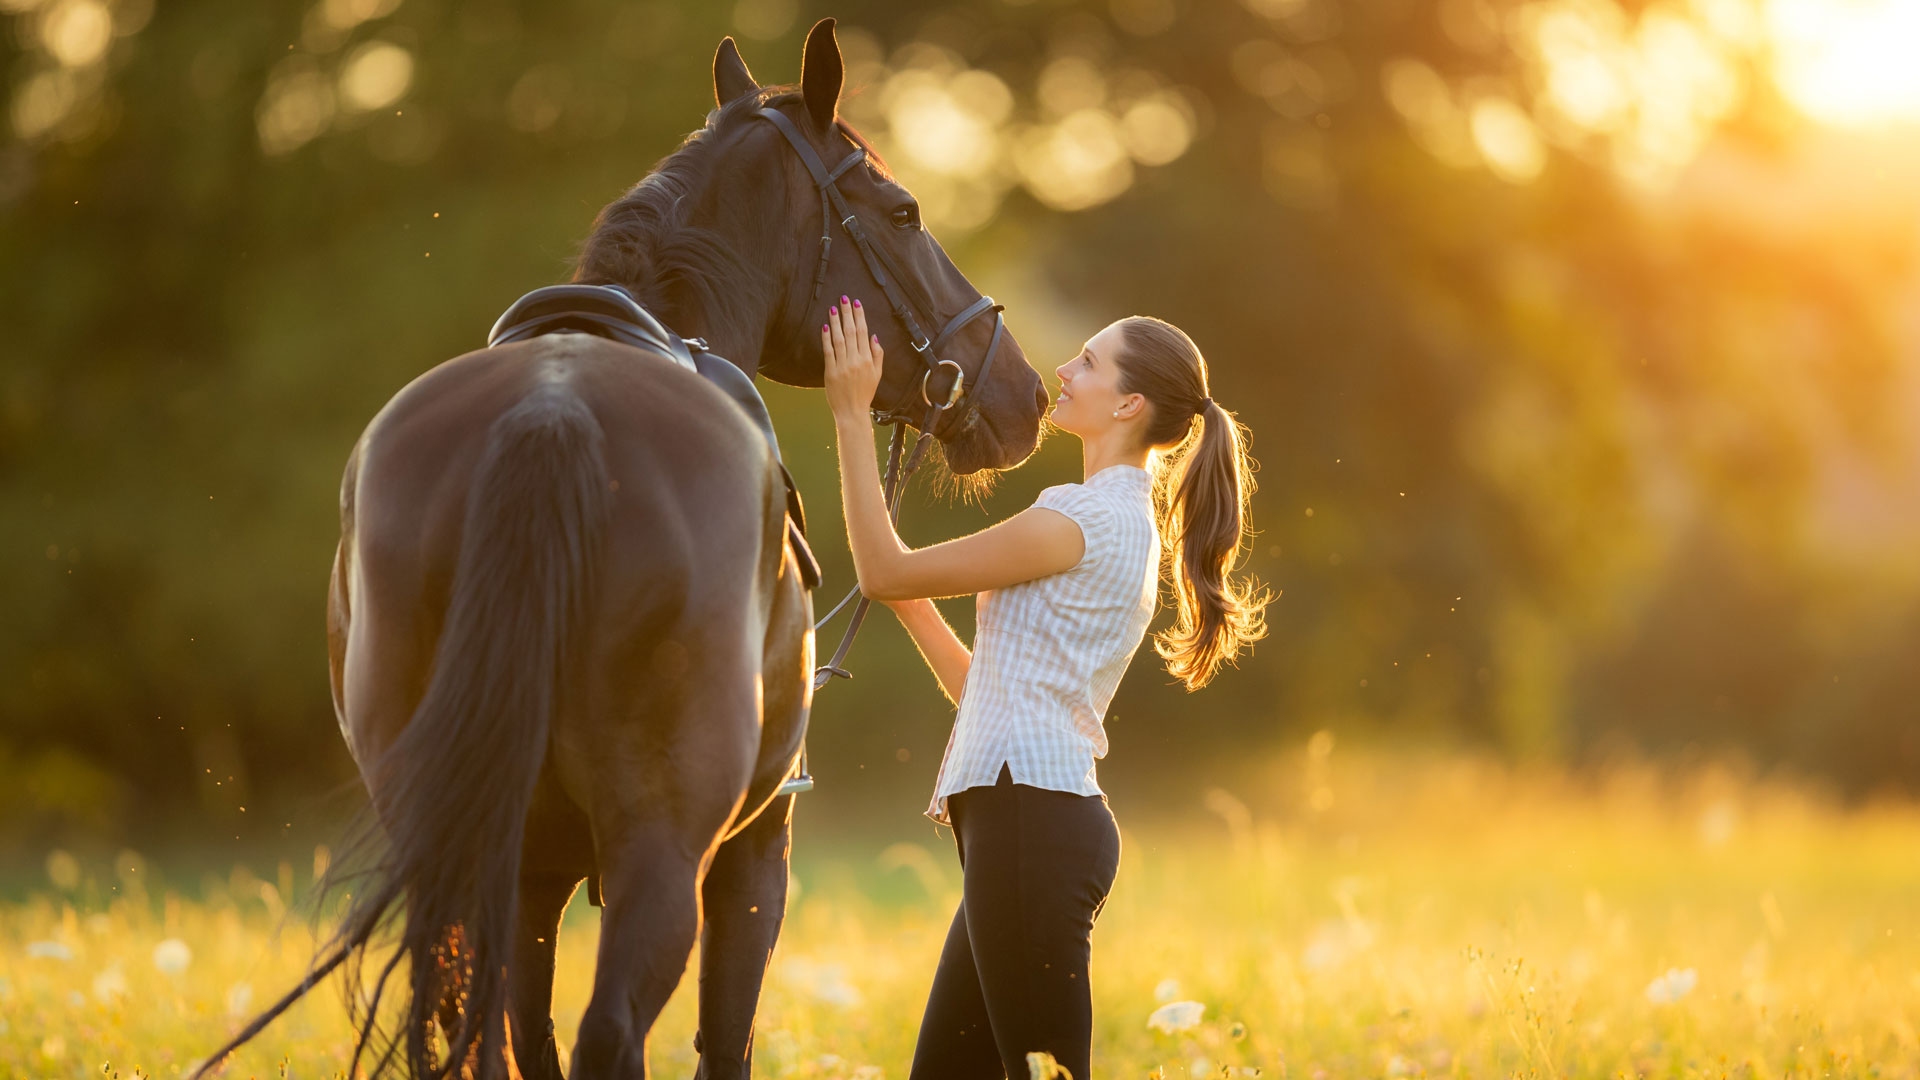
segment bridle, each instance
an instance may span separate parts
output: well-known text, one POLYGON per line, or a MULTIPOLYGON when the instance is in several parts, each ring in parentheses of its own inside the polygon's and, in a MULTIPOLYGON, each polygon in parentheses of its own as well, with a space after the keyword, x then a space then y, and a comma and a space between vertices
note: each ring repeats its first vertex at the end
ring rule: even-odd
MULTIPOLYGON (((866 148, 857 146, 830 170, 790 118, 775 108, 763 107, 755 115, 772 123, 795 151, 819 190, 822 220, 819 257, 813 280, 809 310, 816 309, 829 267, 835 219, 845 229, 925 367, 916 385, 923 411, 917 416, 911 411, 916 384, 911 379, 892 406, 871 410, 874 423, 894 425, 883 495, 891 519, 896 523, 907 480, 919 465, 941 414, 959 404, 963 408, 954 424, 964 427, 978 411, 978 390, 983 386, 1004 334, 1003 306, 984 295, 947 321, 931 339, 922 329, 914 308, 899 285, 905 278, 887 252, 873 243, 836 184, 839 178, 868 159, 866 148), (962 365, 940 356, 940 349, 975 319, 989 314, 994 317, 993 333, 970 385, 962 365), (951 381, 944 393, 934 394, 931 380, 944 369, 951 371, 951 381), (911 453, 903 457, 906 429, 911 423, 921 432, 911 453)), ((852 678, 842 665, 871 603, 857 585, 815 625, 816 632, 857 596, 861 596, 842 639, 829 661, 816 669, 813 686, 817 691, 834 677, 852 678)))
POLYGON ((755 115, 772 123, 793 148, 819 190, 822 219, 819 256, 812 285, 809 308, 817 307, 830 263, 834 220, 846 231, 907 334, 924 367, 917 389, 924 412, 917 416, 912 411, 913 380, 889 408, 872 410, 875 423, 917 423, 925 436, 941 413, 958 404, 964 405, 957 424, 964 425, 978 409, 977 395, 968 392, 969 380, 960 364, 939 357, 940 349, 976 318, 992 313, 995 325, 981 364, 970 381, 974 391, 983 386, 1004 333, 1003 307, 985 295, 951 318, 931 338, 923 331, 915 310, 899 284, 905 277, 887 252, 873 243, 836 184, 839 178, 868 159, 867 149, 857 146, 829 170, 792 120, 778 109, 767 107, 757 110, 755 115), (951 381, 945 393, 937 396, 932 391, 932 377, 943 369, 951 370, 951 381))

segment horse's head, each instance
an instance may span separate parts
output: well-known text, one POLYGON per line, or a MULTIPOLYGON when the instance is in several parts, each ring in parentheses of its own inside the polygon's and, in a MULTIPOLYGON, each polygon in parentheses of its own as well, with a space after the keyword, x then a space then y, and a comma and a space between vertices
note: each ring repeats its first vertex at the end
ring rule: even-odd
POLYGON ((733 206, 768 217, 757 229, 774 300, 761 344, 760 372, 794 386, 821 386, 824 376, 817 328, 841 295, 862 298, 886 353, 885 369, 873 409, 922 426, 929 415, 951 471, 961 475, 1018 464, 1033 452, 1049 398, 1043 383, 1010 333, 921 222, 917 203, 854 130, 837 116, 844 66, 831 19, 823 19, 807 36, 799 88, 762 88, 749 72, 731 38, 722 40, 714 62, 715 93, 725 165, 711 178, 715 187, 730 189, 733 206), (777 194, 766 192, 768 177, 780 178, 777 194))

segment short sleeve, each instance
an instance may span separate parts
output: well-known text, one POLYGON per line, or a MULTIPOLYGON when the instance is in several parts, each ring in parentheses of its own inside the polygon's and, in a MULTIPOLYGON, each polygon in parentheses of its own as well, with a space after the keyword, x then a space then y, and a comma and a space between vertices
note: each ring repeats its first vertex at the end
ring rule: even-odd
POLYGON ((1082 570, 1095 560, 1098 551, 1103 547, 1109 526, 1108 509, 1096 493, 1079 484, 1064 484, 1044 489, 1032 505, 1053 510, 1075 522, 1082 530, 1084 549, 1081 560, 1067 572, 1082 570))

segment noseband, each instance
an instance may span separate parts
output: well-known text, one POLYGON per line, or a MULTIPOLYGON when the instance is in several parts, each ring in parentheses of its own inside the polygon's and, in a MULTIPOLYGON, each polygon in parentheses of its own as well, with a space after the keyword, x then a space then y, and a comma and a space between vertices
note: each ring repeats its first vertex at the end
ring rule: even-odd
MULTIPOLYGON (((899 283, 905 278, 887 252, 872 241, 836 184, 840 177, 867 160, 867 150, 858 146, 829 170, 789 117, 769 106, 755 112, 778 129, 797 154, 820 192, 822 223, 819 254, 808 309, 817 309, 830 264, 834 220, 838 219, 905 331, 924 368, 917 385, 921 411, 914 413, 915 382, 911 379, 892 406, 871 410, 875 424, 894 424, 884 488, 889 517, 897 524, 905 482, 917 468, 942 413, 960 404, 963 409, 954 423, 963 428, 978 411, 978 397, 1004 335, 1003 306, 983 295, 948 321, 929 339, 899 283), (988 314, 994 316, 993 332, 970 385, 962 365, 940 356, 941 349, 974 320, 988 314), (914 424, 921 433, 902 467, 907 425, 914 424), (932 379, 944 369, 952 376, 944 392, 934 392, 932 379)), ((833 677, 852 678, 842 665, 871 602, 862 595, 841 642, 830 660, 816 670, 813 684, 816 691, 833 677)), ((858 585, 815 625, 816 632, 861 592, 858 585)))

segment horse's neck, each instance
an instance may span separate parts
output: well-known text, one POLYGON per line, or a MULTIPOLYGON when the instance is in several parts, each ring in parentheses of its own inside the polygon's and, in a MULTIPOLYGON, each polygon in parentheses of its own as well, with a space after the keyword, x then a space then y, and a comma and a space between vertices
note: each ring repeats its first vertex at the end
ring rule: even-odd
POLYGON ((761 363, 765 339, 768 335, 767 326, 772 314, 770 307, 767 311, 756 311, 748 325, 736 326, 723 326, 703 312, 695 313, 688 317, 689 326, 711 327, 704 336, 710 350, 717 355, 725 358, 751 375, 757 372, 761 363))
MULTIPOLYGON (((726 358, 752 376, 761 368, 767 342, 780 336, 773 322, 782 314, 780 297, 786 275, 775 274, 757 291, 745 282, 716 281, 712 292, 730 297, 733 305, 730 311, 711 311, 699 288, 683 290, 670 314, 655 310, 671 330, 681 335, 702 337, 713 354, 726 358)), ((650 291, 643 284, 629 286, 636 296, 647 296, 650 291)))

